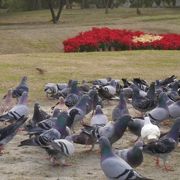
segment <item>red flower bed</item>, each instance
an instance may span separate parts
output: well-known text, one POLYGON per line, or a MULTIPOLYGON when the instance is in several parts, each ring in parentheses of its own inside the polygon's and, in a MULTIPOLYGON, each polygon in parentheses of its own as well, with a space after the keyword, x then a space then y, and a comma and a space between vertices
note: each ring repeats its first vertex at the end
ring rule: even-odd
POLYGON ((174 50, 180 50, 180 35, 176 34, 151 34, 138 31, 122 30, 118 29, 100 28, 92 28, 92 30, 81 33, 77 36, 73 38, 68 39, 63 42, 64 46, 64 51, 67 52, 86 52, 95 51, 116 50, 116 51, 123 50, 127 50, 146 49, 150 49, 169 50, 167 49, 174 50))

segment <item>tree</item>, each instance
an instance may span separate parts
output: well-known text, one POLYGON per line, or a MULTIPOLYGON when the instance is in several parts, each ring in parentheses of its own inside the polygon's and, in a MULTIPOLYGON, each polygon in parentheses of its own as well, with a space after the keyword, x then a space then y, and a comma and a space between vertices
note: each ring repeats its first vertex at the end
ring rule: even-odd
POLYGON ((59 0, 57 6, 58 7, 57 14, 56 13, 54 7, 54 1, 52 0, 46 0, 48 1, 48 5, 51 13, 52 18, 52 22, 55 24, 57 24, 60 18, 60 16, 62 12, 63 8, 66 4, 66 0, 59 0))

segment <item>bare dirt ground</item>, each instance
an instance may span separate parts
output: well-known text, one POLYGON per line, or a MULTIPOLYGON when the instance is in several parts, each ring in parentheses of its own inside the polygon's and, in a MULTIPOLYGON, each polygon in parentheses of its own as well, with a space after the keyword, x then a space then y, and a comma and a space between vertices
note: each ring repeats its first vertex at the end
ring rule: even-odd
MULTIPOLYGON (((7 153, 0 157, 0 170, 1 180, 59 180, 92 180, 90 179, 104 180, 106 179, 100 167, 100 160, 99 147, 100 146, 96 145, 94 151, 88 151, 90 147, 75 144, 76 149, 75 154, 71 157, 67 159, 67 162, 73 166, 66 167, 52 167, 50 163, 47 159, 47 154, 42 149, 35 147, 17 147, 20 141, 28 137, 23 132, 19 132, 17 136, 6 146, 5 151, 7 153)), ((179 180, 179 176, 180 174, 179 169, 180 163, 180 159, 179 147, 173 152, 169 158, 169 163, 175 170, 171 172, 166 172, 161 169, 156 167, 154 157, 144 154, 144 161, 140 167, 136 168, 138 172, 147 177, 151 178, 155 180, 179 180)), ((129 132, 127 130, 124 135, 117 143, 113 144, 113 147, 122 148, 133 146, 131 140, 135 140, 136 137, 129 132)), ((105 107, 104 111, 108 116, 111 120, 111 115, 112 109, 118 102, 111 102, 111 105, 105 107)), ((129 105, 131 114, 135 114, 134 110, 129 105)), ((167 126, 162 126, 163 130, 167 130, 170 128, 167 126)), ((86 120, 88 122, 90 118, 89 114, 86 120)), ((49 107, 44 107, 44 109, 49 109, 49 107)), ((77 132, 80 128, 82 127, 77 127, 77 132)))

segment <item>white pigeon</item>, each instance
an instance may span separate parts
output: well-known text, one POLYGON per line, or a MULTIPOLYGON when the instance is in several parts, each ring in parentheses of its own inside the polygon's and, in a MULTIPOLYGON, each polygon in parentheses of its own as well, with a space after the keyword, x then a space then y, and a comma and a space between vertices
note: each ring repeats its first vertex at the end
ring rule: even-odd
POLYGON ((144 125, 141 130, 141 136, 143 140, 151 141, 158 140, 160 136, 160 130, 158 126, 151 123, 150 119, 149 117, 145 117, 145 118, 144 122, 145 121, 144 125))

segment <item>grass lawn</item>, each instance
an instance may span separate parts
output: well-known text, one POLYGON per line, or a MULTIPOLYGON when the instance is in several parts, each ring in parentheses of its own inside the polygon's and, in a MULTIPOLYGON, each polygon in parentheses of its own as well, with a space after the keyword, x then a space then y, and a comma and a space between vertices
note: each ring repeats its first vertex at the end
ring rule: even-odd
POLYGON ((67 54, 63 53, 48 53, 20 54, 0 55, 0 69, 1 95, 6 92, 7 88, 14 87, 19 81, 20 77, 27 75, 29 79, 30 93, 30 101, 34 102, 35 100, 44 101, 45 99, 45 94, 43 93, 43 89, 44 85, 48 82, 52 82, 56 83, 61 82, 66 82, 70 79, 84 80, 92 80, 97 78, 101 78, 109 76, 120 79, 124 77, 130 79, 134 77, 140 77, 150 81, 157 79, 163 78, 170 75, 174 74, 180 78, 180 73, 179 69, 180 63, 180 51, 124 51, 122 52, 112 52, 78 53, 71 53, 67 54), (40 67, 46 71, 44 75, 39 75, 35 67, 40 67))
POLYGON ((2 96, 8 88, 13 87, 18 83, 21 76, 26 75, 29 77, 30 91, 31 100, 34 101, 38 96, 39 100, 44 100, 43 86, 48 82, 65 82, 71 78, 80 80, 87 79, 87 80, 109 76, 120 79, 124 77, 130 78, 135 77, 141 77, 150 81, 170 75, 174 74, 179 77, 180 73, 178 68, 180 61, 180 51, 135 51, 113 52, 83 53, 79 53, 67 54, 63 53, 63 48, 62 44, 63 40, 73 36, 82 31, 90 29, 94 26, 106 26, 114 28, 125 28, 134 30, 138 30, 157 33, 176 33, 180 32, 180 8, 173 9, 169 8, 165 9, 161 8, 146 9, 142 9, 142 16, 136 15, 136 10, 131 8, 117 8, 109 11, 109 14, 105 14, 103 9, 96 9, 82 10, 78 9, 68 10, 63 10, 61 21, 59 24, 55 25, 50 22, 50 12, 47 10, 40 11, 20 12, 5 14, 0 14, 0 37, 1 41, 0 52, 0 80, 1 84, 0 93, 2 96), (43 68, 47 72, 43 75, 39 75, 35 68, 37 67, 43 68))

